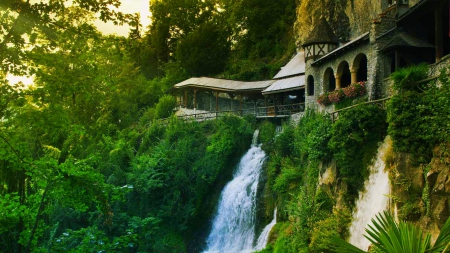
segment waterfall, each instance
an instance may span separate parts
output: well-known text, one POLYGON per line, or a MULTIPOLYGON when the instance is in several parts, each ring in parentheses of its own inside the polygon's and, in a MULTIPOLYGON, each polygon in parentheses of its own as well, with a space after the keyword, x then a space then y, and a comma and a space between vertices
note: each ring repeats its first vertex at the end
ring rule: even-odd
POLYGON ((353 220, 349 230, 350 230, 350 238, 349 242, 354 245, 363 250, 367 250, 371 243, 364 237, 365 229, 375 215, 385 210, 388 204, 389 184, 389 179, 387 173, 384 172, 385 166, 383 159, 384 155, 390 144, 387 137, 379 148, 375 163, 370 168, 370 175, 364 186, 364 191, 359 193, 359 198, 356 203, 355 210, 353 214, 353 220))
POLYGON ((221 194, 217 213, 214 219, 212 229, 207 239, 207 249, 204 253, 237 253, 252 252, 255 235, 256 194, 259 177, 263 163, 266 157, 265 153, 257 144, 258 130, 254 133, 252 146, 242 158, 232 180, 226 185, 221 194))
POLYGON ((269 238, 269 234, 271 230, 276 223, 276 220, 277 210, 275 207, 273 218, 273 220, 264 228, 257 241, 257 243, 253 250, 255 251, 259 251, 265 248, 267 244, 269 238))

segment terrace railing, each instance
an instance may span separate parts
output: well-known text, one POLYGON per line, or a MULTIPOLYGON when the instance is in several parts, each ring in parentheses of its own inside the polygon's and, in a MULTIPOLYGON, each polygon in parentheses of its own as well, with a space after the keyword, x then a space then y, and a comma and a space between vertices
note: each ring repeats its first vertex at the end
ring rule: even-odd
POLYGON ((189 120, 201 121, 220 118, 221 117, 232 114, 234 115, 245 116, 249 115, 261 118, 264 117, 286 117, 299 112, 303 112, 305 108, 305 103, 299 103, 297 104, 283 105, 279 105, 275 106, 273 105, 265 107, 256 107, 247 109, 237 110, 233 110, 213 112, 205 112, 183 115, 178 116, 178 119, 190 121, 189 120))

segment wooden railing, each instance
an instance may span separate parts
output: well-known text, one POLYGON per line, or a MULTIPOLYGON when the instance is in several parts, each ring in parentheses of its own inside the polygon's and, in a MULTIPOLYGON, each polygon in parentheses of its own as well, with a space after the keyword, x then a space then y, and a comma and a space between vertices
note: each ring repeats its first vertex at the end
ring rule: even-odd
POLYGON ((189 120, 202 121, 206 120, 215 119, 231 114, 242 116, 251 115, 257 117, 284 117, 292 115, 292 114, 304 111, 305 107, 304 103, 297 103, 299 104, 282 105, 262 107, 256 107, 247 109, 237 110, 233 110, 213 112, 206 112, 184 115, 176 116, 182 120, 189 120))
POLYGON ((376 104, 382 107, 383 108, 385 108, 386 104, 386 101, 390 99, 392 97, 388 97, 380 99, 369 101, 361 103, 344 108, 334 111, 331 114, 332 122, 334 122, 338 119, 339 115, 339 112, 341 112, 358 106, 368 104, 376 104))

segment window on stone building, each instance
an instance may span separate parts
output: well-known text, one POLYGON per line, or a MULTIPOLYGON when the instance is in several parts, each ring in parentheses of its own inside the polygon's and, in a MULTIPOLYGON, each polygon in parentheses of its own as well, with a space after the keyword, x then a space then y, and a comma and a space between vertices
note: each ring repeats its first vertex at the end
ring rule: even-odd
POLYGON ((336 82, 335 78, 334 73, 331 67, 330 67, 325 70, 323 81, 324 87, 324 91, 326 92, 330 91, 334 91, 336 87, 336 82))
POLYGON ((309 75, 307 79, 307 95, 309 96, 313 96, 314 94, 314 77, 311 75, 309 75))

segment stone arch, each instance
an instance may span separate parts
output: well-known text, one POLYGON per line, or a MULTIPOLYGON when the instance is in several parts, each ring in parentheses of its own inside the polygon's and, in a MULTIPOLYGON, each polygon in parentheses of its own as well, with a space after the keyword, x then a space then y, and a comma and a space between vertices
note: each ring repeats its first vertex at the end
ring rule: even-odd
POLYGON ((351 71, 352 78, 351 82, 354 83, 361 81, 367 81, 368 77, 368 62, 367 57, 365 54, 361 53, 355 57, 351 71))
POLYGON ((337 69, 336 78, 336 88, 343 88, 349 86, 351 82, 351 78, 350 69, 349 65, 347 61, 342 61, 339 65, 337 69))
POLYGON ((332 91, 336 89, 336 80, 335 78, 333 69, 330 67, 329 67, 325 70, 323 79, 324 89, 325 92, 332 91))
POLYGON ((307 79, 307 95, 309 96, 313 96, 314 94, 314 77, 311 75, 309 75, 307 79))

